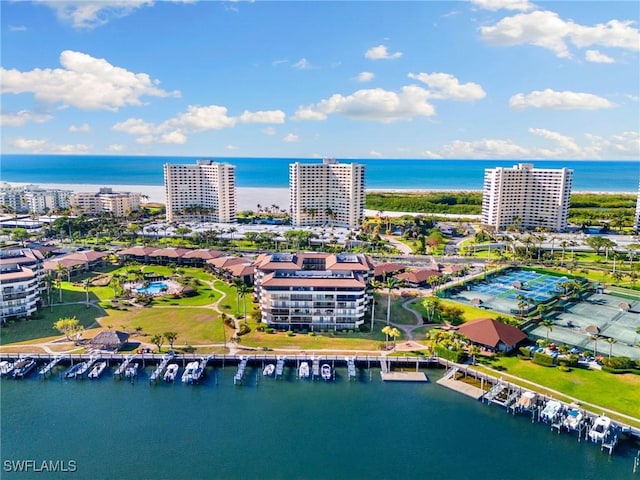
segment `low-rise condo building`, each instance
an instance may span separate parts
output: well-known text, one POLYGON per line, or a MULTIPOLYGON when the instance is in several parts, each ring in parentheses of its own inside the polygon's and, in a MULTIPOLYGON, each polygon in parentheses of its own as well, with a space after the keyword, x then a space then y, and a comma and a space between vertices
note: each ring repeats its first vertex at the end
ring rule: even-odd
POLYGON ((0 251, 0 321, 4 324, 7 320, 28 317, 36 312, 42 292, 45 287, 43 263, 44 257, 39 251, 28 249, 9 249, 0 251))
POLYGON ((372 292, 368 285, 374 274, 374 265, 370 258, 361 254, 335 254, 313 253, 292 254, 286 253, 260 254, 254 263, 255 272, 254 277, 255 292, 260 309, 262 322, 273 328, 292 330, 331 330, 354 329, 363 324, 370 305, 372 292))
POLYGON ((200 221, 230 223, 235 222, 237 205, 235 179, 235 166, 227 163, 219 163, 209 160, 199 160, 194 164, 164 164, 164 178, 166 202, 166 221, 200 221))
POLYGON ((326 159, 321 163, 303 163, 297 162, 289 166, 291 221, 293 226, 316 226, 331 225, 348 228, 358 228, 362 223, 364 217, 365 195, 365 166, 357 163, 347 164, 341 164, 333 159, 326 159))
POLYGON ((142 197, 142 193, 122 192, 114 192, 112 188, 102 187, 97 193, 89 192, 81 192, 73 194, 70 199, 70 205, 75 214, 82 214, 95 215, 106 212, 110 213, 117 217, 125 217, 134 211, 139 209, 142 197))
POLYGON ((526 229, 542 228, 552 231, 562 231, 566 230, 572 184, 573 170, 565 168, 559 169, 535 169, 532 164, 522 163, 510 168, 499 167, 485 170, 482 212, 482 223, 496 230, 503 230, 510 226, 526 229))
POLYGON ((69 207, 70 196, 74 193, 69 190, 42 188, 36 185, 16 186, 11 186, 8 184, 4 183, 0 185, 0 203, 2 210, 18 213, 31 213, 40 214, 52 212, 65 209, 69 207))

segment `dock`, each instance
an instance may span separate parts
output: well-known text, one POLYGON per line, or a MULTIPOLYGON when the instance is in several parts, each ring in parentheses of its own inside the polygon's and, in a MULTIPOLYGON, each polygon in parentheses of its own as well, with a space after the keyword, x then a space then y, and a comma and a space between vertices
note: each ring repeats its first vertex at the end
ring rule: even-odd
POLYGON ((284 368, 286 357, 284 356, 278 356, 277 359, 275 374, 276 379, 277 378, 282 378, 283 376, 284 368))
POLYGON ((149 379, 150 383, 157 383, 158 379, 162 378, 165 371, 170 361, 174 359, 174 355, 172 354, 165 355, 160 363, 152 373, 149 379))
POLYGON ((319 378, 320 374, 320 362, 319 358, 313 356, 312 361, 312 379, 314 379, 319 378))
POLYGON ((133 357, 131 356, 125 356, 122 362, 119 366, 114 372, 114 378, 122 378, 124 375, 127 368, 129 364, 133 359, 133 357))
POLYGON ((248 357, 246 356, 242 356, 239 358, 241 358, 237 371, 234 377, 234 385, 238 385, 242 384, 243 379, 248 361, 248 357))
POLYGON ((87 360, 81 364, 81 365, 76 372, 76 378, 81 377, 79 378, 83 378, 84 375, 89 372, 91 368, 98 359, 98 357, 94 357, 92 356, 87 360))
POLYGON ((428 378, 424 372, 420 372, 416 366, 416 371, 391 371, 391 370, 386 358, 380 358, 380 366, 381 370, 380 373, 382 381, 399 382, 429 382, 428 378))
POLYGON ((349 380, 355 380, 356 378, 356 374, 355 357, 346 357, 348 373, 349 380))
POLYGON ((38 375, 42 377, 42 378, 46 378, 51 372, 55 366, 56 366, 63 360, 67 358, 66 356, 61 355, 55 357, 38 372, 38 375))

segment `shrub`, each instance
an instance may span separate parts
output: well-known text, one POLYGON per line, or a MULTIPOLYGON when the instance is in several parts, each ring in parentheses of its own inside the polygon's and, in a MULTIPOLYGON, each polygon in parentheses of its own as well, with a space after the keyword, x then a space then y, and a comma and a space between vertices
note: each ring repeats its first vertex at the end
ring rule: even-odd
POLYGON ((467 355, 465 351, 450 350, 439 345, 435 345, 434 350, 437 356, 449 360, 459 363, 466 361, 467 355))
POLYGON ((271 327, 268 327, 263 330, 268 334, 273 334, 275 333, 275 329, 271 327))
POLYGON ((565 365, 560 365, 558 368, 559 371, 564 372, 570 372, 572 369, 569 367, 565 365))
POLYGON ((531 358, 532 350, 529 349, 525 347, 519 347, 519 351, 521 356, 528 358, 531 358))
POLYGON ((295 336, 294 332, 290 330, 286 332, 286 335, 290 337, 291 337, 295 336))
POLYGON ((614 357, 612 358, 606 358, 602 360, 603 365, 612 369, 628 369, 633 367, 633 361, 628 357, 614 357))
POLYGON ((311 331, 312 332, 308 332, 308 335, 312 337, 316 335, 315 332, 311 331))
POLYGON ((533 362, 539 365, 553 367, 554 365, 554 358, 541 352, 535 352, 533 358, 533 362))
POLYGON ((238 331, 238 335, 241 336, 250 333, 251 329, 247 324, 243 323, 242 323, 238 331))

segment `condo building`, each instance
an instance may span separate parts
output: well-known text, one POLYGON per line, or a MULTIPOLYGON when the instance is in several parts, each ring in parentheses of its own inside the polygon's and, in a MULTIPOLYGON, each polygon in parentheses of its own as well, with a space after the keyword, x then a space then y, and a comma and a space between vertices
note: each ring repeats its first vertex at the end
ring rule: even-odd
POLYGON ((482 223, 496 230, 502 230, 511 225, 530 230, 538 227, 560 232, 566 230, 572 184, 573 170, 565 168, 559 169, 536 169, 532 164, 522 163, 510 168, 499 167, 485 170, 482 212, 482 223))
POLYGON ((44 257, 39 251, 28 249, 9 249, 0 251, 0 320, 3 324, 9 319, 25 318, 35 313, 41 298, 41 293, 45 287, 43 263, 44 257))
POLYGON ((322 163, 301 163, 297 162, 289 166, 290 201, 291 209, 291 223, 295 226, 316 226, 331 225, 348 228, 358 228, 362 223, 364 217, 365 195, 365 166, 357 163, 347 164, 341 164, 333 159, 324 159, 322 163))
POLYGON ((28 213, 41 214, 51 212, 68 208, 70 204, 70 198, 73 192, 69 190, 53 189, 47 189, 36 186, 38 185, 16 186, 11 186, 8 184, 4 183, 0 185, 0 204, 3 210, 19 213, 28 213))
POLYGON ((102 187, 97 193, 89 192, 84 192, 74 193, 70 199, 70 205, 75 214, 82 214, 95 215, 106 212, 110 213, 117 217, 125 217, 133 211, 138 210, 140 206, 142 196, 140 193, 122 192, 114 192, 112 188, 102 187))
POLYGON ((209 160, 199 160, 194 164, 164 164, 164 180, 166 200, 166 221, 202 221, 227 223, 235 222, 237 205, 235 179, 235 166, 227 163, 220 163, 209 160))
POLYGON ((254 263, 254 285, 263 323, 270 327, 291 330, 336 330, 357 328, 365 322, 365 313, 369 310, 372 292, 369 287, 369 281, 373 278, 374 266, 370 258, 361 254, 344 254, 306 253, 300 254, 280 253, 260 254, 254 263))

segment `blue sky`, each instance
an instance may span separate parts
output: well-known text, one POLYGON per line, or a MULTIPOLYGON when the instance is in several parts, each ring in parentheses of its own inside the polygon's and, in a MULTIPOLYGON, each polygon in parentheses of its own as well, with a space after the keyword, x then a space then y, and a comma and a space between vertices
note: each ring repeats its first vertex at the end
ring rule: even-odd
POLYGON ((640 81, 638 6, 634 1, 532 2, 525 0, 475 0, 467 2, 234 2, 133 0, 92 2, 91 1, 0 1, 1 21, 2 152, 255 157, 575 159, 640 159, 639 109, 640 81))

